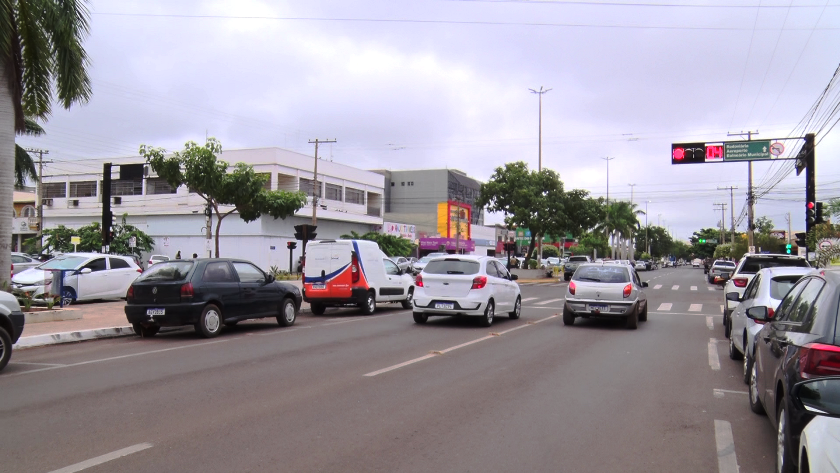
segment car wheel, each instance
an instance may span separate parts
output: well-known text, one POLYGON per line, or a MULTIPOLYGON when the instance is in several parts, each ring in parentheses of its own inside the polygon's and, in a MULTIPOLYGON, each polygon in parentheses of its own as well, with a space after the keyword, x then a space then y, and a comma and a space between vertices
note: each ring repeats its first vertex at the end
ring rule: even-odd
POLYGON ((730 336, 729 343, 729 355, 730 359, 735 360, 739 360, 742 358, 742 354, 738 351, 736 346, 734 344, 734 336, 730 336))
POLYGON ((295 323, 297 312, 294 302, 291 299, 287 298, 283 300, 283 301, 280 307, 280 315, 277 316, 277 321, 280 326, 287 327, 292 325, 295 323))
POLYGON ((409 289, 408 294, 406 299, 405 300, 401 302, 403 309, 407 310, 412 308, 413 306, 413 287, 409 289))
MULTIPOLYGON (((753 362, 751 357, 748 352, 743 355, 743 379, 745 384, 750 385, 750 379, 752 367, 753 362)), ((745 348, 746 347, 746 343, 744 343, 745 348)))
POLYGON ((159 332, 160 326, 155 324, 151 324, 133 323, 132 326, 135 333, 142 338, 150 338, 155 336, 159 332))
POLYGON ((519 319, 521 314, 521 297, 519 296, 518 295, 514 306, 514 311, 510 312, 509 314, 509 318, 514 319, 519 319))
POLYGON ((634 330, 638 328, 639 314, 638 306, 631 314, 627 316, 626 323, 626 327, 629 329, 634 330))
POLYGON ((426 314, 418 312, 413 312, 413 316, 415 323, 420 324, 424 324, 428 321, 428 316, 426 314))
POLYGON ((71 288, 64 288, 61 299, 61 303, 63 307, 69 306, 76 300, 76 295, 75 291, 71 288))
POLYGON ((0 326, 0 371, 8 364, 12 351, 12 346, 11 335, 4 329, 0 326))
POLYGON ((750 408, 754 413, 761 415, 765 414, 764 408, 759 398, 759 393, 757 385, 756 361, 754 359, 752 365, 750 372, 749 392, 748 393, 750 408))
POLYGON ((725 338, 729 339, 731 334, 731 330, 728 314, 724 313, 723 321, 724 333, 725 338))
POLYGON ((564 307, 563 314, 563 321, 564 325, 569 326, 573 325, 575 320, 575 316, 573 312, 568 309, 569 308, 564 307))
POLYGON ((320 315, 324 314, 326 306, 320 303, 312 303, 311 302, 310 307, 311 312, 315 315, 320 315))
POLYGON ((216 336, 221 332, 222 324, 222 316, 221 311, 215 304, 208 304, 203 310, 195 326, 196 331, 204 338, 211 338, 216 336))
POLYGON ((644 309, 639 315, 639 321, 644 322, 648 321, 647 320, 648 312, 647 302, 646 301, 644 305, 644 309))
POLYGON ((494 302, 491 300, 489 300, 484 315, 481 320, 481 326, 485 327, 489 327, 492 325, 495 313, 495 307, 494 302))
POLYGON ((375 296, 372 292, 368 292, 366 296, 360 306, 362 314, 366 315, 370 315, 374 313, 376 306, 375 296))
POLYGON ((776 471, 779 473, 795 473, 796 470, 791 456, 789 436, 786 416, 785 399, 781 398, 779 412, 777 418, 777 442, 776 471))

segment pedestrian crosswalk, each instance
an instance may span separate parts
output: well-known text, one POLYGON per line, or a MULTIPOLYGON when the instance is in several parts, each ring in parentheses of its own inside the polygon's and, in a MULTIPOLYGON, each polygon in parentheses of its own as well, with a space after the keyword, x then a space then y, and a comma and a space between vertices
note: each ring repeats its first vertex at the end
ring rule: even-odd
MULTIPOLYGON (((690 315, 696 314, 701 315, 720 315, 723 309, 722 305, 715 303, 693 303, 686 301, 679 302, 666 302, 656 303, 650 302, 649 311, 655 313, 668 313, 690 315)), ((554 295, 547 295, 542 297, 528 297, 522 299, 523 307, 533 309, 548 309, 557 310, 562 309, 565 303, 565 298, 554 295)))

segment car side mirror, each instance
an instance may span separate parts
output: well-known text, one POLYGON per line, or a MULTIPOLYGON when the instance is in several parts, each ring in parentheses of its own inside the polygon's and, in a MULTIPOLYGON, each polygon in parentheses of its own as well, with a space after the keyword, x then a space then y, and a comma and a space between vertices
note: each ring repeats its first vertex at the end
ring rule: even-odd
POLYGON ((79 272, 79 274, 90 274, 92 271, 92 269, 90 268, 82 268, 79 272))
POLYGON ((742 300, 740 296, 737 292, 730 292, 725 295, 725 299, 728 301, 739 302, 743 301, 742 300))
POLYGON ((809 380, 798 383, 793 387, 792 393, 794 401, 803 406, 808 413, 830 417, 840 417, 840 405, 836 401, 838 392, 840 394, 840 377, 829 377, 809 380))
POLYGON ((641 284, 643 288, 645 288, 649 287, 649 283, 645 281, 644 280, 641 284))
POLYGON ((747 309, 747 317, 753 320, 758 321, 765 322, 770 320, 769 312, 767 306, 755 306, 747 309))
POLYGON ((514 281, 519 279, 518 275, 514 274, 511 274, 510 277, 511 280, 514 281))
POLYGON ((275 281, 275 275, 271 273, 269 273, 266 277, 267 284, 275 281))

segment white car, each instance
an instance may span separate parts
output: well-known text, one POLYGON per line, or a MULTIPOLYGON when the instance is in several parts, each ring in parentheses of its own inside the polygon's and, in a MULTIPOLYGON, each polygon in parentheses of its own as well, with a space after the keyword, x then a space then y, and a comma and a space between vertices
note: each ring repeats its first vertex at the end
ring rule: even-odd
POLYGON ((125 296, 129 286, 142 272, 142 268, 136 265, 132 257, 128 257, 95 253, 66 253, 40 265, 17 274, 12 278, 11 291, 17 295, 28 293, 34 298, 48 292, 54 294, 60 294, 64 306, 76 301, 107 299, 117 299, 125 296), (55 287, 59 281, 53 279, 58 272, 49 270, 65 270, 63 288, 55 287))
POLYGON ((168 261, 171 259, 167 256, 163 255, 151 255, 147 263, 148 268, 149 267, 157 263, 168 261))
POLYGON ((801 433, 798 454, 799 472, 830 472, 840 470, 840 417, 840 377, 830 377, 805 381, 795 386, 793 395, 810 413, 816 415, 806 426, 801 433))
POLYGON ((425 324, 429 316, 476 316, 481 318, 481 324, 486 327, 492 325, 496 313, 507 313, 511 319, 519 319, 521 312, 521 294, 516 275, 511 275, 505 267, 494 258, 485 256, 452 255, 450 256, 433 258, 416 278, 415 283, 413 316, 416 323, 425 324))
POLYGON ((428 262, 433 258, 439 256, 445 256, 445 253, 430 253, 430 254, 422 257, 418 260, 412 264, 412 269, 415 275, 416 274, 420 273, 425 267, 428 262))
POLYGON ((759 332, 763 325, 747 317, 746 312, 749 308, 756 306, 767 306, 770 315, 777 308, 784 297, 802 276, 811 272, 812 268, 782 267, 761 269, 752 279, 746 288, 742 297, 736 292, 726 295, 727 300, 737 300, 739 304, 729 317, 730 330, 729 357, 734 360, 743 359, 743 374, 745 384, 749 384, 749 378, 751 371, 754 353, 754 343, 755 335, 759 332))
POLYGON ((22 253, 14 252, 11 253, 12 271, 13 276, 26 270, 37 266, 43 263, 42 262, 29 256, 22 253))
POLYGON ((646 270, 647 267, 645 262, 643 261, 636 261, 634 267, 635 270, 640 271, 646 270))

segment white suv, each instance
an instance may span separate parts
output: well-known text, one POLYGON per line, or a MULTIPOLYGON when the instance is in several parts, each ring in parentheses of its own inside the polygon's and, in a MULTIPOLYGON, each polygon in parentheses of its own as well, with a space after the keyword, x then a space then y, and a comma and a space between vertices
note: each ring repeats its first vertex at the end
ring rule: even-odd
POLYGON ((723 292, 724 298, 723 324, 725 337, 729 339, 730 331, 729 315, 737 308, 739 302, 726 299, 724 295, 736 291, 741 299, 743 297, 746 287, 758 271, 765 268, 780 267, 811 267, 806 259, 800 256, 783 254, 751 254, 747 253, 741 258, 730 278, 726 283, 723 292))

